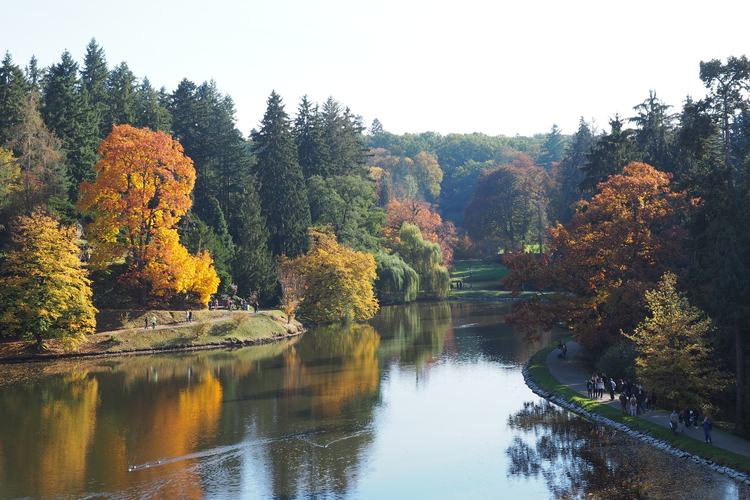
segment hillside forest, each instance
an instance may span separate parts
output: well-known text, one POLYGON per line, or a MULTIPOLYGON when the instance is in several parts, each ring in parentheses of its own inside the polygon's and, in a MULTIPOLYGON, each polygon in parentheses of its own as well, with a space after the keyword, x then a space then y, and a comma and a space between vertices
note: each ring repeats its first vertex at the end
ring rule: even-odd
POLYGON ((236 128, 234 101, 213 81, 181 81, 175 89, 154 88, 147 77, 134 75, 125 62, 111 66, 103 49, 92 38, 80 63, 66 50, 58 63, 42 69, 34 58, 22 67, 7 52, 0 66, 0 316, 3 335, 10 338, 65 338, 73 348, 83 335, 93 332, 96 308, 193 308, 244 302, 277 306, 315 322, 368 319, 384 304, 447 296, 451 285, 449 271, 456 260, 500 261, 512 269, 503 286, 520 297, 509 320, 531 339, 542 329, 567 327, 596 364, 624 373, 634 366, 638 377, 656 387, 666 379, 702 380, 690 386, 698 404, 731 409, 740 432, 747 428, 746 358, 750 305, 750 63, 745 56, 702 62, 695 75, 705 84, 706 96, 688 96, 674 108, 649 90, 628 116, 614 115, 605 126, 580 118, 578 129, 565 133, 556 126, 532 137, 433 133, 391 134, 378 119, 369 124, 333 96, 318 104, 304 95, 291 105, 273 91, 257 127, 246 136, 236 128))

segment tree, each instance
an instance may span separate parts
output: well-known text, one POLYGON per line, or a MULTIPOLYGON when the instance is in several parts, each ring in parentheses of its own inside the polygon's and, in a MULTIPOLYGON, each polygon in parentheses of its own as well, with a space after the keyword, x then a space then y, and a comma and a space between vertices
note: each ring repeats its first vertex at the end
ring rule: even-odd
POLYGON ((545 137, 542 147, 542 153, 537 164, 542 167, 548 170, 552 168, 563 159, 565 151, 565 140, 559 127, 554 123, 551 130, 545 137))
POLYGON ((112 125, 127 124, 134 125, 136 122, 137 104, 137 96, 136 91, 137 79, 133 73, 125 62, 122 62, 110 72, 106 82, 106 105, 105 122, 107 126, 112 125))
POLYGON ((422 291, 425 296, 441 298, 447 295, 450 285, 450 276, 446 267, 442 265, 442 256, 439 244, 424 240, 418 226, 405 222, 402 226, 399 236, 399 242, 394 249, 403 260, 407 264, 418 274, 422 291))
POLYGON ((536 222, 546 219, 546 195, 549 179, 544 170, 536 166, 530 158, 525 155, 512 164, 503 165, 482 174, 473 197, 466 207, 464 215, 464 224, 470 237, 475 241, 480 242, 490 239, 497 239, 504 248, 517 248, 527 242, 527 237, 532 233, 545 234, 545 227, 540 231, 536 222))
POLYGON ((160 91, 156 91, 152 86, 148 78, 144 77, 140 85, 136 90, 136 119, 133 125, 139 127, 147 127, 153 130, 159 130, 168 133, 171 129, 172 118, 167 106, 169 97, 164 86, 160 91))
POLYGON ((403 261, 398 254, 389 254, 381 250, 375 256, 377 267, 377 278, 375 281, 375 288, 380 302, 385 304, 394 303, 405 303, 414 301, 417 297, 420 289, 420 283, 419 276, 414 269, 403 261))
POLYGON ((552 196, 551 205, 552 220, 565 224, 571 219, 574 213, 573 205, 584 197, 578 187, 584 179, 582 168, 587 162, 586 154, 589 153, 594 142, 594 136, 591 126, 584 119, 580 117, 578 129, 566 146, 564 157, 553 170, 551 176, 555 181, 557 188, 552 196))
POLYGON ((245 184, 245 191, 238 209, 238 216, 234 225, 236 233, 236 246, 235 259, 233 265, 233 275, 238 286, 238 295, 248 297, 255 293, 260 303, 270 305, 275 303, 279 295, 276 266, 276 262, 268 246, 269 235, 264 218, 261 214, 260 199, 254 186, 255 182, 252 176, 245 184))
POLYGON ((659 282, 656 289, 646 291, 645 296, 646 307, 650 314, 626 337, 635 342, 638 351, 637 364, 638 376, 646 386, 658 388, 660 397, 670 404, 685 405, 694 408, 706 405, 721 389, 726 381, 713 364, 712 350, 708 345, 707 335, 712 329, 711 321, 698 309, 690 304, 686 296, 676 290, 677 276, 668 272, 659 282))
POLYGON ((81 189, 83 197, 78 204, 79 208, 92 212, 94 220, 86 229, 94 250, 90 263, 93 268, 101 268, 124 258, 129 268, 120 281, 139 292, 140 303, 145 306, 150 294, 168 299, 175 293, 187 294, 188 299, 206 304, 211 294, 216 292, 219 281, 208 252, 204 251, 198 256, 193 256, 180 244, 176 226, 191 206, 190 194, 195 182, 195 172, 190 159, 184 156, 182 146, 166 134, 145 129, 137 129, 129 125, 117 125, 98 150, 102 158, 95 167, 98 174, 94 184, 84 183, 81 189))
POLYGON ((43 81, 43 98, 41 113, 46 125, 62 143, 62 151, 70 164, 68 171, 70 199, 75 202, 78 189, 83 181, 92 181, 94 177, 93 165, 98 159, 95 152, 99 139, 98 118, 94 109, 90 106, 86 92, 81 87, 81 82, 78 76, 78 66, 67 50, 62 56, 61 62, 50 67, 43 81))
POLYGON ((17 211, 24 210, 29 214, 35 207, 46 204, 52 197, 65 198, 67 190, 65 160, 60 151, 62 143, 46 128, 39 111, 39 92, 32 88, 24 103, 21 122, 9 130, 8 146, 16 153, 16 164, 21 172, 19 188, 16 192, 17 197, 11 200, 17 211))
POLYGON ((673 171, 673 149, 672 145, 674 132, 673 116, 668 113, 670 106, 665 104, 658 99, 654 91, 650 91, 648 99, 633 108, 639 114, 627 120, 638 126, 633 137, 640 151, 641 161, 654 166, 663 171, 673 171))
POLYGON ((700 62, 700 78, 710 92, 705 101, 715 113, 724 141, 725 166, 730 167, 732 160, 731 124, 737 112, 747 108, 747 93, 750 88, 750 62, 745 55, 738 57, 730 56, 725 65, 719 60, 714 59, 708 62, 700 62))
POLYGON ((21 123, 24 117, 24 109, 29 89, 27 82, 21 68, 13 64, 10 54, 6 52, 5 56, 0 67, 0 147, 4 147, 10 139, 10 131, 21 123))
POLYGON ((581 168, 585 175, 579 187, 584 192, 594 192, 597 184, 606 180, 609 176, 621 173, 624 167, 634 160, 634 154, 633 131, 629 129, 623 129, 623 122, 617 114, 609 123, 612 131, 608 134, 604 134, 597 139, 590 152, 586 155, 587 161, 581 168))
POLYGON ((290 262, 282 258, 282 279, 288 269, 294 270, 306 283, 304 298, 299 309, 300 315, 316 322, 346 321, 350 320, 361 321, 371 318, 378 311, 378 304, 374 294, 373 281, 376 277, 376 265, 373 255, 355 251, 338 242, 330 227, 323 231, 310 229, 311 249, 290 262))
POLYGON ((318 175, 324 178, 329 176, 330 158, 329 145, 325 142, 323 121, 317 106, 312 103, 305 94, 302 98, 295 120, 293 131, 297 147, 299 163, 305 179, 318 175))
POLYGON ((102 140, 106 137, 111 129, 111 124, 104 119, 107 108, 107 82, 110 73, 108 67, 104 50, 99 46, 93 37, 86 48, 86 53, 84 57, 84 66, 81 72, 81 80, 82 86, 88 96, 88 100, 89 104, 94 110, 99 129, 99 136, 102 140))
POLYGON ((442 218, 433 209, 431 204, 414 200, 402 202, 392 201, 387 208, 387 216, 383 231, 383 235, 386 239, 385 245, 389 248, 395 248, 400 242, 400 232, 405 221, 418 227, 423 238, 428 241, 438 244, 440 248, 442 261, 446 265, 451 265, 453 258, 453 250, 457 241, 456 230, 452 222, 443 222, 442 218))
POLYGON ((533 338, 539 327, 548 329, 563 321, 572 329, 578 342, 597 355, 622 339, 621 331, 631 332, 645 315, 643 299, 645 291, 654 287, 664 273, 680 267, 680 243, 686 235, 679 224, 685 212, 685 193, 672 193, 668 187, 671 176, 643 163, 630 163, 621 175, 614 175, 598 186, 598 192, 590 202, 585 202, 567 226, 558 224, 550 229, 549 252, 537 258, 529 254, 505 255, 506 263, 513 271, 503 280, 506 286, 517 292, 522 288, 554 291, 518 303, 509 319, 533 338))
POLYGON ((328 175, 366 175, 365 156, 367 150, 364 145, 363 136, 364 127, 361 122, 361 118, 353 115, 348 107, 344 107, 330 96, 323 105, 321 112, 321 117, 324 128, 324 139, 326 143, 330 160, 328 175))
POLYGON ((234 103, 230 97, 222 94, 214 81, 206 82, 198 86, 188 80, 182 80, 172 95, 170 109, 173 120, 173 132, 185 149, 185 154, 193 160, 197 174, 194 196, 195 203, 193 209, 202 219, 207 220, 211 217, 211 209, 209 199, 213 197, 217 199, 227 220, 233 220, 235 207, 240 204, 233 199, 242 193, 242 183, 249 173, 250 165, 247 143, 235 126, 235 116, 234 103))
POLYGON ((308 197, 310 205, 312 224, 318 226, 332 225, 334 234, 338 235, 341 241, 359 250, 374 250, 379 247, 377 237, 384 218, 382 210, 375 206, 376 197, 372 181, 356 175, 334 176, 326 178, 317 175, 308 179, 308 197))
POLYGON ((0 268, 0 321, 4 335, 34 339, 38 348, 43 349, 45 339, 60 338, 67 349, 76 348, 88 334, 94 333, 96 311, 91 302, 92 294, 89 281, 80 259, 80 250, 76 244, 76 229, 72 227, 62 227, 51 217, 39 209, 28 216, 19 217, 12 236, 13 244, 0 268))
POLYGON ((284 255, 295 257, 308 249, 307 229, 311 224, 310 210, 306 188, 301 168, 298 163, 297 150, 288 117, 280 96, 273 91, 267 102, 268 106, 261 123, 261 129, 252 135, 252 150, 256 156, 257 162, 255 168, 257 175, 262 213, 265 217, 270 235, 269 246, 274 255, 284 255))

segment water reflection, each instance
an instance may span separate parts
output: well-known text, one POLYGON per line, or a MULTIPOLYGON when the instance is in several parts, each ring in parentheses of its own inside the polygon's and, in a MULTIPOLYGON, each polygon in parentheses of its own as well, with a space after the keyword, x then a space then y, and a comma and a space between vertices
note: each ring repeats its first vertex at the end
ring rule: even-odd
POLYGON ((704 467, 657 451, 635 439, 582 419, 543 400, 538 403, 525 403, 523 409, 508 418, 509 427, 517 431, 512 444, 506 451, 510 459, 508 471, 510 477, 543 478, 554 498, 563 499, 606 499, 619 500, 649 498, 687 499, 704 498, 748 498, 750 490, 704 467))
MULTIPOLYGON (((362 498, 494 497, 499 490, 514 498, 578 498, 591 493, 596 498, 650 498, 652 492, 678 498, 662 470, 667 457, 614 437, 548 405, 523 403, 535 397, 525 386, 518 366, 539 346, 527 346, 502 320, 508 304, 440 302, 387 307, 369 324, 325 326, 285 342, 242 349, 0 366, 0 498, 362 498)), ((675 483, 710 496, 723 488, 720 499, 735 486, 721 477, 706 484, 706 473, 683 466, 691 478, 687 482, 670 473, 675 483)))

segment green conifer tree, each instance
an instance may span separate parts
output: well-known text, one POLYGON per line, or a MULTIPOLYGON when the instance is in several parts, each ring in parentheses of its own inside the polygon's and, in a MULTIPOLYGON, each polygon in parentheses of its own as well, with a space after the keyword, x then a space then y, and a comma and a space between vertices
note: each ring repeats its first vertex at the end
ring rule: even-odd
POLYGON ((270 235, 269 246, 274 255, 285 255, 295 257, 308 249, 307 229, 311 223, 307 192, 301 168, 298 163, 297 150, 288 116, 284 109, 281 97, 274 90, 267 101, 268 105, 261 124, 261 129, 252 136, 252 148, 257 160, 255 168, 257 174, 262 213, 266 219, 270 235))

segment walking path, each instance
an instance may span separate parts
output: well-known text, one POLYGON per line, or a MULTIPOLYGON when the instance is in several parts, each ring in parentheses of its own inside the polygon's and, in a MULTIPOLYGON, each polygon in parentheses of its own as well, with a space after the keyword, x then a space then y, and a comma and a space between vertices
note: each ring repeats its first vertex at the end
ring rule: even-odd
MULTIPOLYGON (((576 342, 567 342, 568 349, 566 358, 558 358, 556 349, 549 354, 546 361, 547 367, 551 375, 557 379, 560 383, 587 397, 586 381, 592 376, 586 369, 578 354, 580 347, 576 342)), ((750 458, 750 441, 729 434, 714 427, 712 434, 713 445, 750 458)), ((639 417, 669 428, 669 416, 671 411, 656 410, 647 412, 639 417)), ((700 425, 698 429, 686 428, 683 434, 686 439, 695 439, 703 441, 704 434, 700 425)), ((620 410, 620 403, 617 396, 613 401, 609 401, 609 394, 605 392, 605 397, 600 401, 620 410)))

